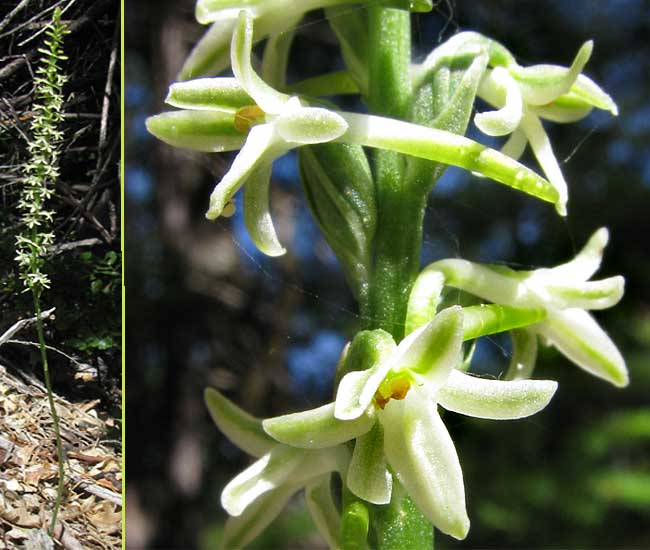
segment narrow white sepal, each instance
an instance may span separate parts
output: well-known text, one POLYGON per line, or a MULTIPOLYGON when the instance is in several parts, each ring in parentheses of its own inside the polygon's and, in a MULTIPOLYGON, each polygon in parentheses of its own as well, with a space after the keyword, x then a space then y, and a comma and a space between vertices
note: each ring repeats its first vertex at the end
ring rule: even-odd
POLYGON ((549 139, 538 117, 530 112, 526 112, 522 119, 521 126, 527 137, 533 151, 545 175, 558 193, 558 199, 555 204, 557 212, 562 216, 567 216, 566 205, 568 201, 568 190, 567 185, 553 150, 549 139))
POLYGON ((231 50, 231 60, 234 75, 248 93, 263 111, 275 114, 280 113, 283 107, 290 97, 276 91, 262 80, 251 67, 251 58, 253 39, 253 16, 246 10, 242 10, 239 15, 236 27, 232 37, 231 50))

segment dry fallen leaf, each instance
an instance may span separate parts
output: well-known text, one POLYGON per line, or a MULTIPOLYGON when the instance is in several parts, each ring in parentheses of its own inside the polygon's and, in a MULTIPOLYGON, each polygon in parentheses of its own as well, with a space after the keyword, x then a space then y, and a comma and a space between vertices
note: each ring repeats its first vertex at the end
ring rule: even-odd
POLYGON ((99 530, 108 534, 117 532, 121 530, 121 511, 116 511, 116 507, 109 502, 104 501, 100 505, 95 513, 89 514, 88 518, 93 525, 99 530))
POLYGON ((21 527, 36 527, 40 526, 41 522, 39 515, 28 511, 25 507, 21 507, 17 508, 9 508, 1 512, 3 519, 14 525, 21 527))

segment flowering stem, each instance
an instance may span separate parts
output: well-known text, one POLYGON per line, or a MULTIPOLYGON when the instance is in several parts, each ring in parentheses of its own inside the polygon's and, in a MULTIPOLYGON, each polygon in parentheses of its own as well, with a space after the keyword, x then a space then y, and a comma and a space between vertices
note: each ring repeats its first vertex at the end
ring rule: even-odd
POLYGON ((53 536, 58 513, 62 500, 64 485, 64 461, 62 445, 60 433, 59 420, 54 401, 49 368, 47 358, 46 345, 44 336, 42 314, 40 300, 40 291, 33 287, 32 293, 37 323, 37 330, 45 383, 55 436, 59 477, 58 482, 56 499, 52 513, 52 517, 49 530, 50 535, 53 536))
MULTIPOLYGON (((406 189, 404 184, 405 160, 400 153, 378 149, 375 153, 375 176, 377 195, 377 231, 374 244, 374 265, 368 291, 367 308, 364 312, 372 329, 382 328, 392 334, 397 342, 403 338, 409 293, 419 268, 422 237, 422 226, 426 197, 416 190, 406 189)), ((410 14, 406 11, 374 6, 368 8, 369 34, 369 80, 368 101, 371 112, 404 120, 411 96, 411 83, 409 72, 411 53, 410 14)), ((433 528, 406 494, 399 496, 395 490, 391 502, 388 506, 369 505, 378 549, 399 548, 433 548, 433 528)), ((400 485, 395 478, 394 486, 400 485)))

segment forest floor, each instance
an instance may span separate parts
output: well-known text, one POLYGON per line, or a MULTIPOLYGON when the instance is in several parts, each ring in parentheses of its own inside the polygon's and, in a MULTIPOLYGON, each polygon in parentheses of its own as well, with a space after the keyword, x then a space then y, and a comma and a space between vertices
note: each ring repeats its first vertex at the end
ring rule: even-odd
POLYGON ((64 548, 70 550, 93 548, 110 550, 121 548, 122 506, 121 442, 114 435, 119 427, 113 417, 101 412, 99 399, 71 403, 61 396, 54 396, 59 416, 65 460, 65 495, 58 517, 53 541, 44 535, 49 525, 57 488, 58 476, 54 435, 46 391, 40 380, 28 373, 13 372, 0 364, 0 548, 64 548))

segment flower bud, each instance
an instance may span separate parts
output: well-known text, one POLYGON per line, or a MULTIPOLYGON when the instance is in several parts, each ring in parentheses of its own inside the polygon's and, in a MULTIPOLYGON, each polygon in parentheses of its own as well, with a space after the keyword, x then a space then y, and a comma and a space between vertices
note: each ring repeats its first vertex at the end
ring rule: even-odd
POLYGON ((376 222, 376 210, 373 179, 365 153, 361 146, 333 143, 328 143, 309 147, 304 147, 299 150, 299 162, 303 185, 312 212, 326 240, 343 264, 346 275, 357 297, 362 296, 366 291, 370 266, 371 243, 374 235, 376 222))

